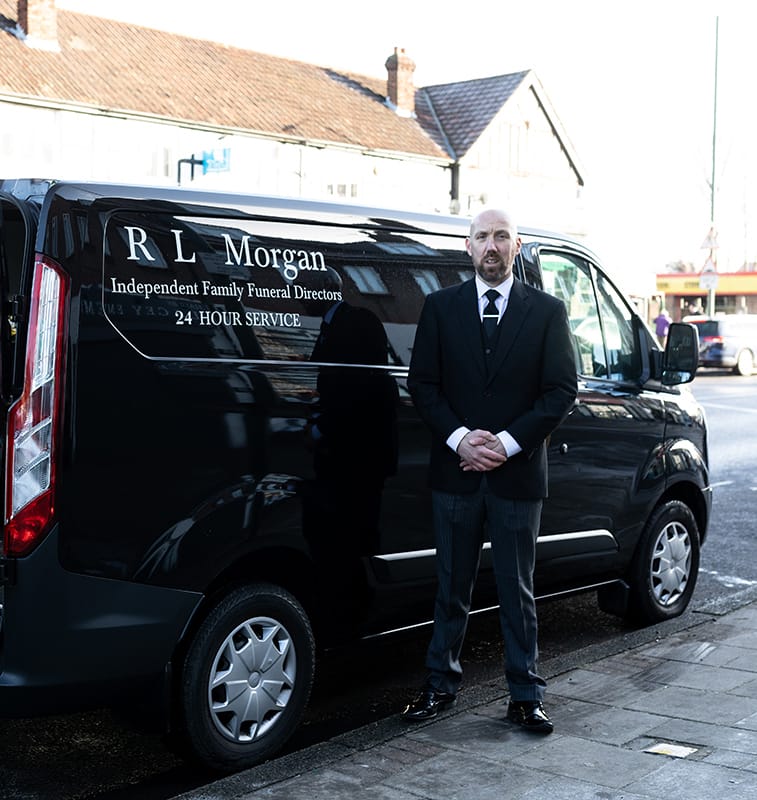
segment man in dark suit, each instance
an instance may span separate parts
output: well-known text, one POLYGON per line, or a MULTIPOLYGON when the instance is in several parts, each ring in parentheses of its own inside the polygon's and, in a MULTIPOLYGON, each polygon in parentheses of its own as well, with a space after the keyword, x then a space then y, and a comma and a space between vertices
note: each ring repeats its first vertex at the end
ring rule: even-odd
POLYGON ((537 622, 533 588, 536 543, 543 499, 547 493, 547 438, 571 410, 577 392, 575 363, 566 310, 562 302, 513 278, 512 267, 521 245, 514 222, 506 212, 491 209, 479 213, 472 222, 466 246, 476 271, 476 278, 428 295, 418 324, 407 384, 418 412, 432 431, 430 469, 438 580, 433 632, 426 659, 427 679, 420 693, 402 713, 407 721, 427 720, 454 703, 462 676, 460 657, 484 536, 490 538, 505 650, 505 674, 510 692, 507 719, 533 732, 551 733, 554 727, 542 704, 546 683, 538 673, 537 622))

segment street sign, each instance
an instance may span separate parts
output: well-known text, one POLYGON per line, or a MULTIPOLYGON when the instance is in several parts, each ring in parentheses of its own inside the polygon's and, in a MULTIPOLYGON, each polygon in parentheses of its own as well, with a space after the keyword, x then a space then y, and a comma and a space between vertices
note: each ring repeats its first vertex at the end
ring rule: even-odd
POLYGON ((718 235, 714 227, 711 227, 702 245, 701 244, 701 249, 707 249, 711 250, 719 248, 718 239, 718 235))
POLYGON ((203 170, 203 174, 210 172, 217 172, 230 171, 230 148, 223 148, 221 149, 214 149, 210 151, 204 151, 202 160, 203 170))
POLYGON ((713 269, 708 271, 703 271, 700 276, 699 283, 700 289, 707 290, 714 290, 717 288, 718 280, 718 274, 713 269))
POLYGON ((718 279, 717 267, 711 251, 710 257, 708 257, 700 274, 699 285, 700 289, 711 291, 717 289, 718 279))

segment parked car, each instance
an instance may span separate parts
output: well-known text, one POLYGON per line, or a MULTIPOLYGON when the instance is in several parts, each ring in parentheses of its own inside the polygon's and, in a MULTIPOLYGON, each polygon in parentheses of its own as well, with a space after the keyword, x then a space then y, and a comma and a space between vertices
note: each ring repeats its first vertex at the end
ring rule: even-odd
POLYGON ((752 374, 757 364, 757 314, 733 314, 711 318, 699 316, 687 317, 683 320, 697 327, 699 338, 699 366, 707 368, 726 368, 741 376, 748 376, 752 374))
MULTIPOLYGON (((5 426, 4 529, 0 566, 0 715, 30 717, 116 702, 151 711, 201 761, 218 769, 235 770, 273 756, 296 729, 308 701, 319 647, 429 621, 435 592, 435 560, 426 475, 430 436, 414 409, 405 385, 417 321, 426 293, 473 276, 464 244, 469 222, 458 218, 285 199, 159 188, 13 180, 0 182, 0 408, 5 426), (329 349, 323 314, 338 301, 352 307, 349 330, 329 349)), ((579 392, 574 409, 549 441, 550 490, 538 542, 537 593, 542 598, 593 590, 602 608, 647 624, 679 615, 689 605, 711 508, 705 415, 686 385, 697 370, 697 337, 693 325, 671 325, 665 353, 590 250, 561 236, 523 228, 517 277, 564 300, 574 333, 579 392)), ((487 545, 474 601, 477 610, 497 605, 487 545)))

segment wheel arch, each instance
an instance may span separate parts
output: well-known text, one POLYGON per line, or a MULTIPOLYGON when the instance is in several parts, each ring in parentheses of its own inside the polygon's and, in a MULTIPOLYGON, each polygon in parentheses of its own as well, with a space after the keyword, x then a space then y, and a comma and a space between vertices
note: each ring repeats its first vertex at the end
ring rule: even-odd
POLYGON ((315 601, 315 588, 313 565, 305 553, 293 548, 279 547, 272 547, 254 551, 232 563, 223 571, 214 577, 203 592, 203 599, 185 628, 175 650, 173 662, 177 664, 177 655, 180 659, 186 651, 187 645, 209 612, 223 596, 227 595, 235 589, 246 585, 259 584, 275 585, 291 593, 303 607, 310 617, 314 615, 315 601))
MULTIPOLYGON (((689 509, 697 528, 698 546, 700 550, 706 534, 710 506, 708 498, 701 488, 691 481, 682 480, 669 486, 650 509, 644 520, 638 540, 635 545, 622 580, 610 586, 600 588, 598 595, 600 608, 604 611, 627 619, 633 622, 641 621, 632 604, 632 597, 636 593, 634 575, 645 544, 645 534, 658 512, 669 503, 677 501, 689 509)), ((642 624, 651 624, 648 619, 642 624)))
POLYGON ((643 533, 659 508, 671 501, 678 501, 684 503, 691 511, 697 525, 700 546, 704 543, 709 519, 709 505, 700 487, 690 481, 684 480, 672 484, 664 491, 655 504, 651 507, 640 528, 640 536, 634 547, 631 559, 628 563, 628 570, 632 569, 638 556, 639 550, 643 545, 643 533))
POLYGON ((687 479, 670 484, 649 514, 650 518, 657 508, 672 500, 677 500, 689 507, 696 521, 701 545, 705 541, 709 524, 710 510, 710 502, 708 502, 709 487, 703 491, 699 486, 687 479))

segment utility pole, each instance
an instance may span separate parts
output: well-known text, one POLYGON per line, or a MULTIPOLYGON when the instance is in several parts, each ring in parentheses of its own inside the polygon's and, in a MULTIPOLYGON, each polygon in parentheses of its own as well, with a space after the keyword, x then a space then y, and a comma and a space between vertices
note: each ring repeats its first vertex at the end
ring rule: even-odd
MULTIPOLYGON (((713 118, 711 176, 710 189, 711 229, 709 238, 712 242, 712 234, 716 231, 715 222, 716 163, 717 125, 718 75, 719 17, 715 17, 715 53, 714 76, 714 95, 713 118)), ((707 282, 708 296, 707 313, 711 318, 715 313, 715 295, 717 284, 717 256, 713 247, 711 248, 707 262, 713 269, 714 273, 707 282)))

